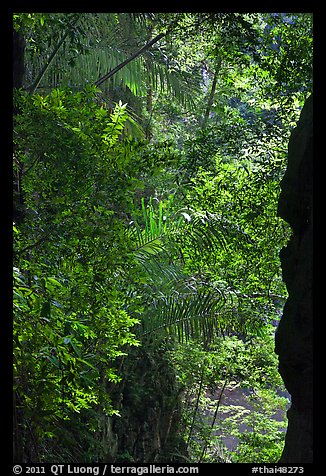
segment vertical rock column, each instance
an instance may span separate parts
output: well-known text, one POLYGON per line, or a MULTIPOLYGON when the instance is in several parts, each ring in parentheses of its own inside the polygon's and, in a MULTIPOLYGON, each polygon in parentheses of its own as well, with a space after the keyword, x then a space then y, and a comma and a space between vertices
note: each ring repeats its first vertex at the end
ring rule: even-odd
POLYGON ((307 463, 312 462, 312 343, 313 325, 312 288, 312 209, 313 131, 313 112, 312 95, 307 100, 302 110, 298 124, 291 134, 288 149, 288 162, 287 169, 281 184, 281 191, 278 208, 278 215, 289 223, 293 231, 287 247, 283 248, 280 253, 283 277, 289 294, 276 335, 276 351, 279 356, 279 370, 285 385, 291 396, 291 406, 288 412, 288 426, 283 453, 280 462, 285 463, 307 463))

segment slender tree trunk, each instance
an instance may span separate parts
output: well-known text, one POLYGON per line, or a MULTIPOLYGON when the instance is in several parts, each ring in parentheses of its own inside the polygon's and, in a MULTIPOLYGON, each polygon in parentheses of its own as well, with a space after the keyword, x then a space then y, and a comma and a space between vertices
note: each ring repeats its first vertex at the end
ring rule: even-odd
POLYGON ((147 76, 146 83, 146 109, 149 115, 149 118, 151 118, 153 111, 153 89, 151 75, 151 67, 150 62, 151 62, 150 58, 147 54, 145 60, 147 76))
POLYGON ((145 132, 146 133, 146 137, 148 140, 152 137, 151 128, 151 122, 153 111, 153 91, 152 87, 150 83, 149 82, 147 87, 146 102, 146 109, 148 113, 149 117, 145 132))
MULTIPOLYGON (((218 399, 214 415, 211 425, 210 432, 210 437, 212 434, 213 430, 216 420, 218 412, 222 398, 223 395, 228 381, 226 380, 225 380, 218 399)), ((198 463, 202 462, 202 460, 206 452, 208 444, 207 440, 204 446, 199 460, 198 463)))
POLYGON ((63 35, 62 37, 54 48, 51 54, 36 78, 34 82, 30 88, 30 93, 32 94, 35 92, 39 85, 46 72, 47 71, 56 55, 68 36, 71 32, 71 31, 80 19, 80 14, 74 21, 73 23, 68 25, 66 31, 63 35))
POLYGON ((151 126, 151 122, 153 113, 153 90, 151 80, 149 76, 150 74, 149 64, 146 64, 147 74, 147 81, 146 102, 146 108, 148 115, 148 120, 146 124, 145 131, 145 135, 146 139, 150 140, 152 136, 151 126))
POLYGON ((203 385, 204 375, 204 368, 203 366, 201 374, 200 385, 197 396, 196 403, 193 415, 193 417, 187 441, 187 443, 186 447, 188 448, 193 430, 196 417, 198 411, 199 403, 203 385))
POLYGON ((46 72, 50 66, 52 62, 60 48, 63 44, 68 35, 70 30, 67 29, 66 33, 63 36, 56 46, 48 59, 48 60, 39 73, 37 77, 34 82, 30 88, 30 93, 32 94, 35 92, 39 85, 46 72))
POLYGON ((216 89, 217 81, 221 65, 221 59, 219 58, 217 67, 216 67, 212 83, 210 94, 203 121, 202 128, 203 129, 206 127, 212 107, 214 101, 214 97, 216 89))

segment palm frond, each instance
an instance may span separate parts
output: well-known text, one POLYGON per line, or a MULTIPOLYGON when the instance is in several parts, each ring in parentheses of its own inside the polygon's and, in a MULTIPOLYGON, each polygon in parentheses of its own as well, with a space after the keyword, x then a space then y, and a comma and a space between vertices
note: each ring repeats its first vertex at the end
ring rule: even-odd
POLYGON ((180 221, 184 223, 183 231, 179 235, 179 239, 183 242, 185 247, 188 243, 188 249, 196 255, 200 255, 208 251, 213 252, 220 249, 226 251, 235 238, 240 242, 250 242, 251 240, 248 234, 237 224, 235 225, 222 215, 205 211, 194 211, 188 208, 186 208, 179 211, 180 221))
POLYGON ((218 283, 212 283, 203 275, 195 275, 189 276, 184 270, 182 256, 185 246, 199 253, 220 249, 227 250, 229 239, 235 234, 244 232, 233 227, 219 215, 203 212, 195 212, 186 208, 172 214, 166 220, 165 211, 161 201, 155 206, 152 198, 146 207, 144 198, 142 201, 141 226, 136 219, 129 225, 128 236, 133 242, 135 246, 132 252, 136 261, 149 278, 143 291, 144 309, 142 318, 143 330, 146 336, 162 329, 177 336, 182 340, 201 337, 208 341, 215 334, 228 328, 241 327, 241 322, 231 318, 234 298, 234 293, 218 283))
MULTIPOLYGON (((192 338, 203 339, 208 342, 213 338, 220 329, 220 324, 219 317, 222 316, 222 310, 226 297, 221 293, 207 286, 181 292, 176 288, 169 294, 161 293, 155 297, 155 312, 149 311, 146 317, 145 326, 145 335, 156 332, 161 329, 165 329, 168 333, 175 335, 182 341, 192 338)), ((180 286, 180 281, 175 283, 180 286)))
POLYGON ((227 238, 229 230, 222 221, 220 216, 218 215, 206 212, 195 212, 190 216, 190 220, 187 225, 188 232, 186 237, 190 237, 197 253, 201 253, 203 249, 212 251, 219 247, 226 249, 227 238))
MULTIPOLYGON (((144 32, 151 22, 155 21, 155 14, 119 14, 109 13, 101 14, 83 13, 73 20, 79 24, 75 29, 78 36, 79 45, 77 50, 67 28, 57 34, 64 40, 58 49, 44 45, 42 51, 36 55, 32 48, 26 48, 26 67, 28 83, 35 84, 36 79, 41 75, 42 80, 38 88, 46 91, 55 87, 65 86, 82 88, 98 79, 128 59, 135 49, 138 37, 142 45, 144 32), (118 16, 128 16, 128 29, 134 38, 129 38, 118 16), (53 57, 51 51, 56 52, 53 57)), ((112 76, 109 84, 110 88, 127 87, 135 96, 142 97, 146 94, 146 90, 149 74, 151 84, 154 90, 172 93, 177 101, 188 107, 194 107, 196 95, 195 84, 190 74, 171 68, 160 51, 150 51, 150 62, 142 55, 138 56, 112 76)), ((103 87, 108 89, 106 82, 103 87)))

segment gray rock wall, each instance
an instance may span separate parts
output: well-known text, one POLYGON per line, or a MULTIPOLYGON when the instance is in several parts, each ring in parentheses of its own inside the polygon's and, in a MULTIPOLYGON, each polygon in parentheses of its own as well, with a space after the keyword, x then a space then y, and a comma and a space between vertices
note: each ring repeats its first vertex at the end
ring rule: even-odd
POLYGON ((293 234, 286 248, 282 249, 280 253, 283 277, 289 294, 276 335, 276 351, 279 356, 279 369, 287 389, 291 395, 292 404, 288 412, 288 427, 284 449, 280 463, 311 463, 313 458, 312 439, 312 348, 313 326, 312 285, 312 264, 313 244, 312 239, 313 181, 312 177, 313 163, 313 108, 312 95, 306 101, 296 128, 292 132, 289 143, 287 169, 281 184, 282 191, 279 200, 278 214, 291 225, 293 234))

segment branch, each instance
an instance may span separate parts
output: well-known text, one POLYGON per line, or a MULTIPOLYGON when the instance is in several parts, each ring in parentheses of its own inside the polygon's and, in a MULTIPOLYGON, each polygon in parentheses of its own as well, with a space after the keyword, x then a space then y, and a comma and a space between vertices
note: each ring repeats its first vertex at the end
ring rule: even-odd
POLYGON ((178 21, 178 18, 171 23, 166 32, 158 34, 158 35, 148 42, 141 48, 124 61, 111 70, 106 74, 95 82, 94 85, 97 86, 101 85, 104 82, 111 77, 125 66, 149 49, 151 46, 170 33, 178 21))
POLYGON ((78 21, 80 17, 78 16, 73 24, 69 24, 65 34, 63 36, 55 47, 48 60, 46 64, 45 64, 32 85, 31 85, 29 89, 31 94, 34 94, 40 83, 43 77, 51 64, 57 53, 60 48, 68 36, 70 32, 71 28, 75 26, 78 21))

